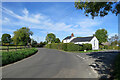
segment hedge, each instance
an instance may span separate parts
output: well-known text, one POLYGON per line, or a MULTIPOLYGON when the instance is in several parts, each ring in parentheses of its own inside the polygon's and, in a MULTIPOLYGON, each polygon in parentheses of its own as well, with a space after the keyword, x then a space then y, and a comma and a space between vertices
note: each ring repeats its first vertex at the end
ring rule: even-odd
POLYGON ((48 44, 44 47, 52 49, 57 49, 67 51, 79 51, 88 50, 92 50, 92 45, 90 44, 86 44, 80 45, 72 43, 51 43, 53 44, 48 44))
POLYGON ((38 50, 34 48, 30 48, 32 49, 28 49, 16 51, 4 52, 2 52, 2 66, 12 63, 27 57, 32 55, 36 53, 38 50))

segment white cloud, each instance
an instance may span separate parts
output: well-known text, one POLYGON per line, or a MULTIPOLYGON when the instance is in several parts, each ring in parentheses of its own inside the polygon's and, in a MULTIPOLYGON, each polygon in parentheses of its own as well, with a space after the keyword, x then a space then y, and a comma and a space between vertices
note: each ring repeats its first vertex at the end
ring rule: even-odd
MULTIPOLYGON (((3 8, 4 10, 2 11, 18 19, 18 21, 13 21, 7 18, 8 17, 3 18, 6 19, 4 20, 8 22, 8 21, 14 25, 20 26, 24 26, 36 29, 43 29, 42 33, 43 32, 44 33, 49 32, 53 32, 59 34, 65 34, 60 32, 70 33, 68 34, 74 33, 75 35, 82 36, 86 36, 93 35, 93 31, 94 32, 91 28, 87 28, 89 27, 96 26, 100 24, 98 21, 96 21, 89 19, 83 19, 80 21, 75 24, 77 25, 69 24, 69 25, 63 22, 59 23, 60 22, 56 22, 56 23, 53 21, 48 17, 40 13, 38 14, 31 14, 28 12, 30 11, 25 8, 24 8, 22 12, 23 12, 23 15, 21 16, 17 14, 12 11, 5 8, 3 8)), ((12 31, 8 29, 8 30, 6 28, 6 31, 10 31, 12 32, 12 31)), ((43 40, 44 38, 42 37, 41 39, 43 40)), ((35 36, 33 37, 37 39, 35 36)))
POLYGON ((28 16, 29 13, 27 9, 25 7, 23 11, 23 14, 24 12, 25 16, 28 16))
POLYGON ((100 21, 96 20, 96 21, 92 19, 86 18, 87 19, 83 19, 79 22, 77 24, 81 25, 79 26, 83 28, 92 27, 100 24, 100 21))

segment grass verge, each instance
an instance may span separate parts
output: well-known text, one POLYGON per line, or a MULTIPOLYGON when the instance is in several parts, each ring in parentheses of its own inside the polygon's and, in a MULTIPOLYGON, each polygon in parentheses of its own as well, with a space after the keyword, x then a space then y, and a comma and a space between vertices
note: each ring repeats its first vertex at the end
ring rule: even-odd
POLYGON ((64 52, 68 52, 79 53, 86 53, 95 52, 104 51, 106 50, 87 50, 89 51, 84 52, 86 51, 66 51, 64 52))
POLYGON ((2 53, 2 66, 15 62, 30 56, 36 53, 38 50, 34 48, 30 48, 32 49, 26 49, 17 51, 3 52, 2 53))

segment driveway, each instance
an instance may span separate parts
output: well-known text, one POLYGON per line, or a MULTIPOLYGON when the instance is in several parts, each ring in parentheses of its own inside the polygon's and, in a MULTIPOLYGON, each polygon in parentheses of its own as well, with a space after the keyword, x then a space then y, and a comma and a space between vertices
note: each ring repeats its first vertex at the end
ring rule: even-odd
POLYGON ((2 68, 2 73, 3 71, 2 76, 4 78, 96 78, 98 77, 96 72, 89 66, 88 62, 86 62, 84 58, 80 56, 65 52, 52 49, 38 48, 38 52, 34 55, 30 57, 13 64, 9 65, 6 66, 2 68))

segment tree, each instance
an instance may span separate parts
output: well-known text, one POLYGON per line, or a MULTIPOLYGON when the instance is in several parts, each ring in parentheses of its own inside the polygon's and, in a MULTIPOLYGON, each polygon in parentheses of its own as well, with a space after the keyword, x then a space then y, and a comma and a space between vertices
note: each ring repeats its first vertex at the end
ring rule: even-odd
POLYGON ((99 44, 104 43, 102 42, 107 42, 108 37, 107 30, 103 29, 99 29, 95 32, 94 37, 95 35, 98 40, 99 40, 99 44))
POLYGON ((31 40, 30 36, 34 35, 33 34, 32 30, 31 32, 30 29, 26 27, 23 27, 21 28, 16 31, 14 31, 14 34, 13 38, 12 38, 15 45, 26 45, 31 42, 31 40))
POLYGON ((47 43, 55 43, 56 36, 54 35, 56 34, 50 33, 48 35, 47 33, 46 39, 47 43))
POLYGON ((1 39, 2 43, 9 43, 13 40, 11 40, 11 35, 9 34, 3 34, 1 39))
POLYGON ((115 2, 91 2, 85 1, 87 2, 78 1, 80 2, 75 2, 75 6, 77 9, 84 10, 84 14, 87 16, 90 14, 94 20, 94 17, 98 16, 103 17, 109 14, 107 13, 109 12, 113 12, 111 13, 116 14, 116 17, 120 12, 120 1, 118 2, 116 2, 113 0, 115 2))
POLYGON ((58 38, 56 38, 55 41, 55 43, 60 43, 60 39, 58 38))
POLYGON ((38 46, 37 45, 37 41, 33 40, 32 41, 31 46, 34 47, 38 46))
POLYGON ((113 47, 114 44, 115 45, 117 45, 119 41, 119 38, 117 34, 116 33, 113 37, 112 35, 110 39, 109 37, 109 41, 113 47))

